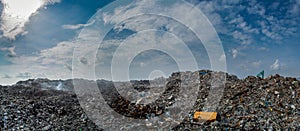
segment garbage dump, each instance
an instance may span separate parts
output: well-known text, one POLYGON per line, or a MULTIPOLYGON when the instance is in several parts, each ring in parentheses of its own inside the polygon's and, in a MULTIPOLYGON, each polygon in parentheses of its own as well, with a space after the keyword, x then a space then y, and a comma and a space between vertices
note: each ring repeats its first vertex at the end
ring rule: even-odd
MULTIPOLYGON (((166 87, 159 97, 153 102, 149 104, 141 104, 137 101, 130 101, 118 93, 114 88, 109 88, 114 86, 112 82, 104 80, 98 80, 97 83, 103 97, 114 111, 122 115, 128 117, 135 119, 146 119, 164 114, 171 114, 168 109, 175 104, 181 95, 190 95, 188 94, 179 94, 181 81, 178 76, 184 79, 189 79, 190 73, 199 74, 199 80, 190 80, 190 84, 199 85, 194 87, 199 89, 198 96, 192 109, 188 111, 188 115, 182 117, 182 121, 169 130, 269 130, 300 130, 300 82, 295 78, 281 76, 276 74, 265 78, 250 76, 243 79, 239 79, 235 76, 226 73, 226 83, 222 94, 222 98, 217 102, 217 108, 211 112, 204 110, 205 103, 212 87, 211 80, 212 76, 224 75, 224 72, 217 72, 205 70, 194 72, 181 72, 173 73, 165 82, 166 87)), ((89 119, 80 105, 74 90, 69 80, 65 81, 37 80, 23 81, 11 86, 0 86, 0 102, 1 106, 0 115, 0 126, 1 130, 102 130, 93 121, 89 119), (40 83, 52 83, 53 87, 44 89, 40 83), (56 90, 56 87, 61 83, 66 90, 56 90)), ((144 81, 135 81, 127 86, 137 91, 139 95, 144 94, 152 88, 150 83, 154 82, 144 81)), ((153 124, 149 123, 145 126, 150 126, 153 124)), ((164 83, 164 78, 160 80, 164 83)))

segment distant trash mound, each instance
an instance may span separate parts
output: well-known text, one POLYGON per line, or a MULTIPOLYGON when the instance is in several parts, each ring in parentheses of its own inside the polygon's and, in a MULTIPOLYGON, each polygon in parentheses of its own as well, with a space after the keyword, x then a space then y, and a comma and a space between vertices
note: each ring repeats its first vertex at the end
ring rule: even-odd
POLYGON ((44 79, 38 78, 40 79, 30 79, 25 81, 21 81, 17 82, 14 86, 18 86, 33 87, 39 88, 46 89, 58 90, 69 91, 73 90, 73 85, 72 80, 54 80, 44 79))
MULTIPOLYGON (((168 78, 160 78, 153 80, 135 80, 128 82, 123 82, 114 83, 110 81, 102 80, 97 80, 96 82, 104 99, 111 108, 123 116, 139 119, 148 119, 165 114, 170 114, 168 109, 172 107, 182 95, 191 95, 189 94, 179 94, 181 86, 189 86, 200 89, 192 110, 186 111, 190 114, 182 117, 182 122, 172 129, 175 130, 197 130, 201 129, 216 130, 300 130, 300 82, 295 78, 281 76, 276 74, 265 78, 256 76, 250 76, 243 79, 238 79, 238 77, 222 72, 217 72, 206 70, 201 70, 194 72, 178 72, 174 73, 168 78), (207 98, 212 87, 212 77, 221 77, 226 76, 225 86, 222 93, 222 99, 211 105, 217 105, 216 110, 210 112, 204 109, 207 98), (138 100, 130 101, 113 87, 119 85, 136 91, 138 100), (140 104, 153 96, 147 92, 156 86, 165 86, 158 99, 148 104, 140 104), (199 77, 193 77, 196 73, 199 77)), ((64 80, 32 79, 25 81, 21 81, 11 86, 0 86, 0 102, 1 106, 0 115, 0 130, 100 130, 87 116, 82 109, 75 93, 72 80, 64 80)), ((150 129, 154 129, 155 123, 149 124, 143 125, 150 129)), ((88 83, 93 81, 81 80, 88 83)))

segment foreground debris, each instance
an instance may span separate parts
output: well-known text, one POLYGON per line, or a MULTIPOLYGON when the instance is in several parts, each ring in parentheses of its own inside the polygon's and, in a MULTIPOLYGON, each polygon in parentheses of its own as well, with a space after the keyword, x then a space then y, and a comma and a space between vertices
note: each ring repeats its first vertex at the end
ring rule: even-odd
MULTIPOLYGON (((171 107, 182 94, 178 94, 183 81, 180 79, 191 79, 188 84, 199 89, 198 97, 192 110, 189 111, 190 115, 184 116, 182 122, 172 130, 195 130, 199 129, 218 130, 234 130, 238 129, 247 130, 282 130, 280 129, 300 130, 300 83, 296 78, 283 77, 279 75, 270 76, 264 79, 258 77, 250 76, 241 80, 235 76, 219 72, 213 72, 206 70, 202 70, 197 72, 187 72, 175 73, 168 79, 160 79, 157 85, 166 84, 165 91, 160 95, 158 99, 148 105, 140 104, 143 100, 131 101, 123 97, 113 88, 112 82, 101 80, 97 81, 98 86, 104 98, 111 107, 120 114, 137 119, 149 119, 149 115, 153 117, 168 113, 168 108, 171 107), (222 98, 219 102, 216 102, 217 106, 216 110, 210 114, 209 121, 200 122, 192 118, 196 112, 205 112, 204 106, 212 86, 211 76, 219 77, 225 74, 226 78, 226 82, 222 98), (199 74, 199 78, 195 77, 190 77, 193 74, 199 74)), ((38 79, 19 82, 12 86, 0 86, 0 102, 1 106, 0 115, 0 129, 3 130, 95 130, 101 130, 87 116, 82 109, 74 92, 71 80, 63 81, 53 81, 45 79, 38 79)), ((151 89, 151 81, 131 81, 132 88, 144 96, 144 93, 151 89)), ((130 86, 130 85, 123 84, 123 86, 130 86)), ((205 116, 206 112, 201 115, 205 116)))
MULTIPOLYGON (((234 129, 257 130, 279 130, 283 129, 300 130, 300 88, 298 79, 286 77, 286 78, 278 75, 274 75, 267 78, 263 79, 256 77, 251 76, 244 79, 240 80, 235 77, 229 76, 227 77, 226 86, 224 90, 223 96, 216 111, 221 115, 221 121, 217 121, 209 123, 203 124, 205 125, 191 122, 185 122, 180 125, 174 129, 195 129, 199 128, 212 129, 234 129)), ((201 110, 202 106, 203 100, 197 99, 201 101, 195 105, 195 109, 201 110)), ((205 94, 206 90, 199 94, 205 94)), ((209 87, 209 83, 207 83, 206 87, 209 87)), ((203 86, 202 90, 205 88, 203 86)))
POLYGON ((19 86, 20 85, 15 85, 10 87, 1 87, 0 92, 0 102, 1 106, 0 115, 0 129, 3 130, 68 130, 94 130, 98 127, 91 121, 88 118, 84 113, 79 104, 76 95, 73 93, 55 90, 43 90, 42 88, 19 86))

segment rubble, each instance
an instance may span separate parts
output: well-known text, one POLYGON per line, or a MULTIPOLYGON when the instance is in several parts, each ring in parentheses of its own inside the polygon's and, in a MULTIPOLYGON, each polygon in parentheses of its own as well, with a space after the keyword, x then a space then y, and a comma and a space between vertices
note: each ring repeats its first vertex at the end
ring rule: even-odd
MULTIPOLYGON (((297 79, 293 78, 286 77, 286 78, 276 74, 276 75, 268 77, 264 79, 256 77, 251 76, 241 80, 227 78, 226 85, 223 96, 216 112, 220 113, 221 117, 221 121, 219 122, 209 123, 209 125, 199 125, 196 123, 185 123, 180 125, 175 129, 195 129, 199 128, 214 129, 219 128, 229 130, 235 130, 237 129, 246 130, 300 130, 300 107, 299 105, 300 99, 299 95, 295 97, 295 94, 299 94, 300 90, 299 86, 299 82, 297 79)), ((200 110, 202 109, 201 103, 197 103, 195 107, 200 110)))
POLYGON ((53 90, 45 90, 41 88, 37 87, 28 87, 17 84, 9 87, 0 86, 0 103, 1 107, 0 112, 0 130, 65 130, 77 130, 81 129, 86 130, 100 130, 91 120, 87 119, 87 117, 81 108, 78 102, 76 95, 73 93, 69 93, 65 91, 53 90))
MULTIPOLYGON (((236 76, 225 73, 226 77, 226 82, 222 98, 218 103, 217 109, 214 111, 217 115, 217 120, 200 122, 192 119, 195 112, 203 112, 205 103, 212 87, 211 82, 211 76, 220 77, 225 74, 222 72, 215 72, 207 70, 202 70, 195 72, 180 72, 174 73, 169 78, 165 79, 159 78, 161 82, 149 81, 145 80, 141 81, 131 81, 131 84, 123 84, 137 91, 141 98, 148 96, 147 91, 153 88, 151 83, 156 83, 159 85, 165 84, 166 86, 158 99, 149 104, 140 104, 143 100, 134 101, 130 101, 118 93, 111 81, 99 80, 97 82, 99 88, 108 105, 118 113, 131 118, 146 120, 145 126, 150 128, 156 125, 152 122, 160 123, 158 119, 153 119, 163 114, 167 115, 173 115, 168 109, 173 106, 180 97, 190 95, 188 94, 179 94, 182 85, 190 85, 194 88, 199 88, 198 96, 195 102, 193 109, 189 111, 190 115, 182 116, 183 120, 180 124, 171 130, 196 130, 200 129, 209 130, 300 130, 300 83, 298 79, 277 75, 273 75, 263 79, 259 77, 251 76, 239 80, 236 76), (199 74, 199 80, 194 77, 190 73, 199 74), (188 83, 184 83, 183 79, 190 79, 188 83)), ((61 80, 53 81, 46 79, 37 79, 33 80, 23 81, 11 86, 0 86, 0 102, 1 106, 0 115, 0 130, 101 130, 85 114, 78 101, 71 80, 61 80)), ((129 127, 125 127, 121 129, 126 129, 129 127)))

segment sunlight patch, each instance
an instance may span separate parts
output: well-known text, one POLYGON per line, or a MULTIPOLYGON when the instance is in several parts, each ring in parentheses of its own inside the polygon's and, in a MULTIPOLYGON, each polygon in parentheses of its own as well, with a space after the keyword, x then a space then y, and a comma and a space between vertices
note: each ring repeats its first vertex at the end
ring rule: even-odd
POLYGON ((29 19, 31 15, 35 13, 40 8, 48 4, 53 4, 57 2, 60 2, 60 0, 31 0, 30 2, 26 1, 14 0, 1 0, 4 6, 3 13, 2 11, 1 17, 2 23, 0 28, 3 32, 3 36, 12 40, 14 40, 17 35, 22 34, 27 32, 23 30, 26 23, 29 19))

